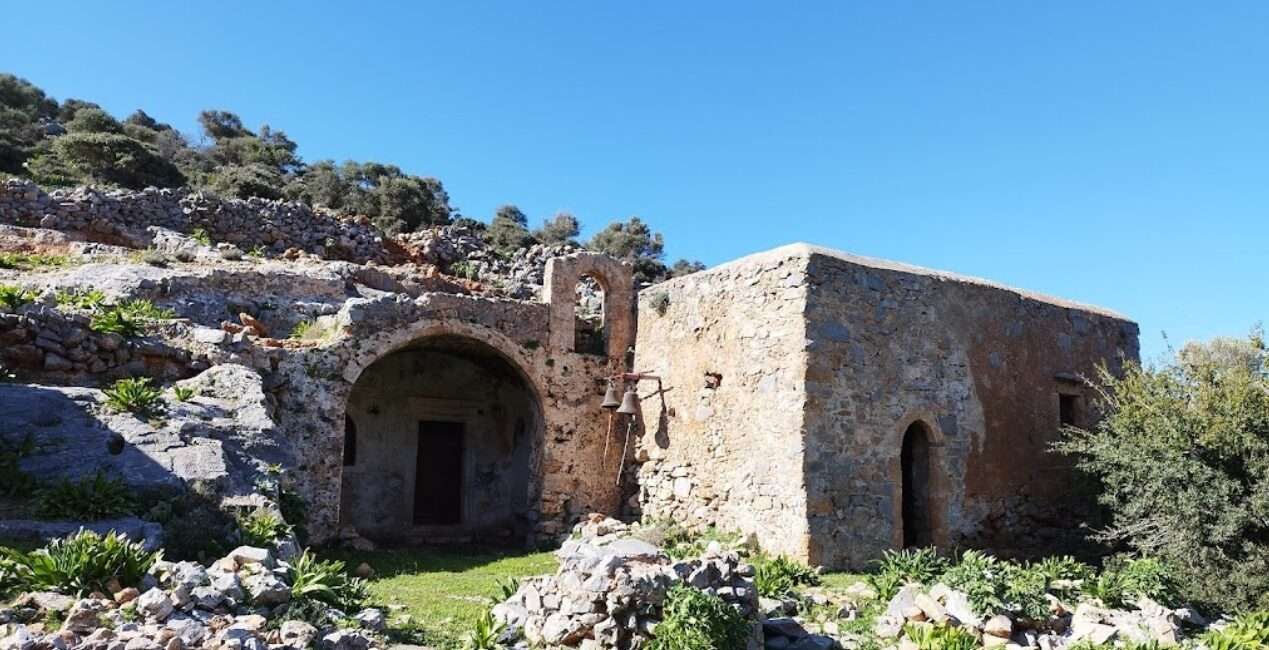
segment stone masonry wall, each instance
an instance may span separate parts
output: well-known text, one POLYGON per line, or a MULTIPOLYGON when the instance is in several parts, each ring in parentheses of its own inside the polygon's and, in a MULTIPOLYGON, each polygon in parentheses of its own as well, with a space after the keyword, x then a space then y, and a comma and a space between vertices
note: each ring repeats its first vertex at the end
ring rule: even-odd
POLYGON ((380 232, 365 217, 345 218, 325 210, 311 208, 301 203, 258 199, 225 199, 184 189, 160 189, 99 191, 89 188, 59 189, 46 193, 30 181, 12 179, 0 184, 0 223, 57 230, 76 233, 91 241, 145 248, 148 243, 147 227, 157 226, 185 233, 201 228, 216 242, 229 242, 246 252, 262 246, 278 254, 294 248, 326 259, 340 259, 357 262, 386 261, 389 255, 380 232))
POLYGON ((933 541, 940 546, 975 546, 1010 555, 1060 546, 1084 515, 1088 502, 1076 496, 1069 462, 1047 451, 1059 430, 1058 393, 1075 395, 1084 424, 1088 424, 1091 394, 1076 378, 1094 376, 1096 364, 1104 362, 1117 372, 1125 359, 1137 360, 1137 325, 1112 313, 933 271, 803 247, 795 252, 808 258, 807 340, 810 359, 806 382, 806 471, 812 562, 837 567, 860 567, 903 541, 900 452, 904 431, 918 420, 933 434, 929 491, 933 541))
POLYGON ((808 547, 802 467, 803 383, 806 372, 803 312, 806 298, 805 259, 747 259, 650 287, 640 293, 636 368, 662 376, 664 407, 649 381, 641 383, 643 433, 638 452, 641 513, 650 519, 669 518, 691 525, 712 525, 754 534, 765 548, 805 559, 808 547))

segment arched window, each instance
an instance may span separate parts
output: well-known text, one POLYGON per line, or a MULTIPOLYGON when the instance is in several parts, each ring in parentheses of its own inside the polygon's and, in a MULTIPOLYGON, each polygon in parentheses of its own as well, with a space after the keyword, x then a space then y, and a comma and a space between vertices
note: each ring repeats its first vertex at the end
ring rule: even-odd
POLYGON ((933 544, 930 505, 930 454, 931 436, 928 428, 922 421, 912 422, 904 433, 901 452, 903 547, 928 547, 933 544))
POLYGON ((603 285, 597 278, 587 275, 580 278, 575 289, 575 333, 574 350, 579 353, 604 355, 607 351, 607 340, 605 328, 605 291, 603 285))
POLYGON ((355 423, 350 415, 345 415, 345 433, 343 449, 343 466, 348 467, 355 466, 356 462, 357 442, 357 432, 355 423))

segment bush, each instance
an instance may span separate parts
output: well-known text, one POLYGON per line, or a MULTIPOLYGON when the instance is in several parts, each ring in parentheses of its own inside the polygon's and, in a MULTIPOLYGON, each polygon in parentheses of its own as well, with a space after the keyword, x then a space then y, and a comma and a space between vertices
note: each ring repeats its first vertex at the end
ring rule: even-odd
POLYGON ((206 246, 211 246, 212 242, 211 238, 207 231, 204 228, 198 227, 192 230, 189 237, 201 245, 206 246))
POLYGON ((649 650, 732 650, 745 647, 750 631, 748 624, 740 613, 717 597, 683 585, 677 585, 670 590, 664 605, 662 622, 655 629, 655 636, 648 645, 649 650))
POLYGON ((1161 561, 1153 558, 1129 558, 1117 557, 1108 560, 1101 575, 1085 581, 1083 591, 1085 597, 1098 599, 1113 607, 1128 607, 1144 597, 1173 608, 1182 604, 1183 598, 1173 570, 1161 561))
POLYGON ((1102 369, 1101 397, 1106 415, 1092 431, 1067 429, 1057 449, 1076 457, 1079 468, 1097 478, 1103 487, 1100 498, 1111 514, 1112 524, 1101 537, 1104 541, 1121 544, 1173 567, 1185 596, 1205 608, 1233 612, 1269 607, 1269 517, 1265 516, 1269 487, 1269 353, 1258 331, 1246 340, 1187 346, 1174 362, 1157 368, 1129 367, 1121 379, 1102 369))
POLYGON ((3 549, 5 571, 12 572, 11 582, 25 589, 40 589, 75 594, 97 591, 108 592, 107 584, 113 579, 125 587, 138 587, 142 578, 160 556, 160 552, 147 552, 140 542, 130 542, 125 536, 111 532, 103 536, 87 529, 66 538, 55 540, 42 549, 26 553, 8 549, 3 549))
POLYGON ((35 301, 39 297, 34 292, 12 285, 0 285, 0 308, 8 310, 15 310, 24 305, 35 301))
POLYGON ((1042 620, 1048 617, 1048 602, 1045 597, 1050 582, 1045 572, 1035 567, 1026 567, 977 551, 970 550, 964 553, 956 564, 943 573, 941 581, 951 587, 965 592, 976 613, 989 615, 1001 612, 1009 612, 1035 620, 1042 620))
POLYGON ((810 567, 789 559, 783 556, 771 556, 764 554, 757 554, 750 560, 755 569, 754 584, 760 595, 771 598, 781 598, 795 591, 797 587, 820 584, 820 577, 810 567))
POLYGON ((194 398, 197 394, 197 392, 194 388, 186 386, 173 386, 173 397, 180 402, 187 402, 194 398))
POLYGON ((117 412, 130 412, 142 415, 150 415, 162 411, 162 401, 161 392, 158 388, 153 386, 151 378, 129 378, 116 381, 112 386, 102 390, 106 397, 106 407, 117 412))
POLYGON ((75 481, 65 480, 40 490, 36 494, 37 513, 45 519, 61 519, 81 521, 93 521, 129 515, 135 511, 137 504, 130 488, 120 480, 107 477, 104 473, 99 471, 93 477, 75 481))
POLYGON ((1202 637, 1203 644, 1210 650, 1262 650, 1269 646, 1269 612, 1262 611, 1247 614, 1236 619, 1230 624, 1218 630, 1210 631, 1202 637))
POLYGON ((921 549, 905 549, 898 551, 884 551, 881 559, 876 561, 877 567, 876 573, 868 577, 869 581, 882 599, 889 600, 907 583, 931 584, 947 569, 947 562, 938 556, 934 548, 921 549))

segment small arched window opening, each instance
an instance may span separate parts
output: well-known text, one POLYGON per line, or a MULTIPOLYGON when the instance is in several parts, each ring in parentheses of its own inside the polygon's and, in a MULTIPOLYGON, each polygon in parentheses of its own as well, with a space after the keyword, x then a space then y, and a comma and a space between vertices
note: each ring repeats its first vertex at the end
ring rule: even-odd
POLYGON ((580 278, 575 289, 575 333, 574 350, 580 353, 601 355, 606 354, 607 341, 605 323, 605 289, 597 278, 588 275, 580 278))
POLYGON ((345 415, 345 426, 343 450, 343 466, 348 467, 356 465, 357 440, 357 431, 355 423, 351 416, 345 415))
POLYGON ((922 421, 912 422, 904 433, 901 450, 903 547, 925 547, 933 544, 931 520, 930 495, 931 436, 928 427, 922 421))

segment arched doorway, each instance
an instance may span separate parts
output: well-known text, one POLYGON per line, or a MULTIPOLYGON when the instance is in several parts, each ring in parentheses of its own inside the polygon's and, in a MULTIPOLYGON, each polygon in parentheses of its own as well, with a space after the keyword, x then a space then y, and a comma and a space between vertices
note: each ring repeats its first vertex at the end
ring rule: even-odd
POLYGON ((916 420, 904 432, 900 457, 902 480, 902 544, 904 548, 931 546, 933 542, 930 501, 931 437, 928 427, 922 422, 916 420))
POLYGON ((542 425, 541 408, 535 390, 517 366, 491 346, 471 338, 447 335, 426 338, 388 354, 365 368, 349 393, 345 412, 356 428, 355 461, 343 468, 340 523, 375 541, 410 543, 452 541, 477 535, 483 538, 525 539, 532 528, 542 425))

